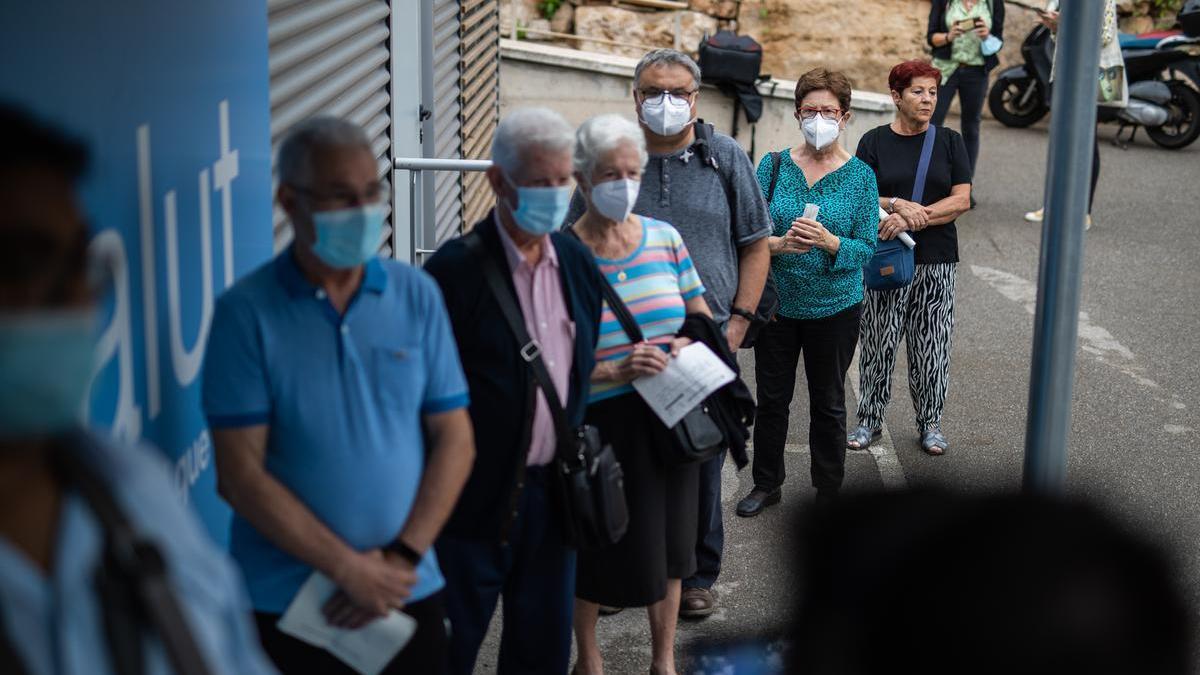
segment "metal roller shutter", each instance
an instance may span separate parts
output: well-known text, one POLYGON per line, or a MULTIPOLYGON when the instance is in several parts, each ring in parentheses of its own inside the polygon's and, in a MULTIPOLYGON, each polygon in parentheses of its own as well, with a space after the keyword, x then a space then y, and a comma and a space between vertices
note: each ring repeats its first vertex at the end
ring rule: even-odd
MULTIPOLYGON (((490 155, 490 145, 498 119, 499 33, 499 6, 497 0, 433 0, 424 14, 425 57, 423 98, 428 116, 424 129, 423 153, 426 158, 452 159, 487 159, 490 155)), ((437 172, 424 177, 423 203, 435 205, 424 209, 420 249, 430 251, 462 232, 486 213, 493 201, 483 173, 437 172)))
MULTIPOLYGON (((391 174, 391 152, 389 19, 391 11, 388 0, 268 0, 268 29, 272 151, 274 157, 281 139, 296 123, 320 113, 343 117, 363 126, 367 132, 378 160, 380 176, 387 182, 391 174)), ((291 241, 292 233, 285 215, 276 207, 274 218, 275 248, 279 251, 291 241)), ((391 218, 389 213, 387 241, 391 241, 391 218)))
MULTIPOLYGON (((461 57, 460 82, 462 157, 466 159, 489 159, 492 140, 499 115, 499 6, 497 0, 461 0, 460 21, 460 41, 461 57)), ((486 215, 493 202, 492 194, 483 173, 468 173, 463 176, 462 222, 469 227, 486 215)))
MULTIPOLYGON (((430 115, 423 137, 423 153, 426 158, 461 159, 459 74, 460 70, 459 0, 433 0, 425 20, 425 52, 427 61, 425 71, 430 77, 423 84, 425 106, 430 115)), ((456 172, 434 172, 424 175, 424 204, 432 204, 434 208, 426 208, 421 241, 423 249, 434 250, 443 242, 457 235, 461 230, 462 176, 456 172)))

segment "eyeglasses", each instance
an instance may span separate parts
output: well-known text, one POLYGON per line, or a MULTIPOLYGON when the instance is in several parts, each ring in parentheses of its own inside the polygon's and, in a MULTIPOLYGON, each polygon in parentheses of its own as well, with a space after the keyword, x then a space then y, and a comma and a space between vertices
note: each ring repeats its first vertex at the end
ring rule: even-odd
POLYGON ((668 95, 676 99, 686 100, 698 90, 696 89, 680 89, 666 90, 655 88, 645 88, 637 90, 643 100, 658 103, 663 96, 668 95))
POLYGON ((815 118, 819 113, 825 120, 838 120, 842 113, 841 109, 821 108, 812 108, 804 107, 799 110, 800 117, 807 120, 815 118))
POLYGON ((304 186, 290 185, 294 189, 307 197, 312 201, 333 206, 337 208, 347 208, 365 204, 373 204, 381 201, 385 190, 385 184, 380 181, 367 186, 362 193, 357 193, 351 190, 337 190, 330 192, 324 192, 316 191, 304 186))

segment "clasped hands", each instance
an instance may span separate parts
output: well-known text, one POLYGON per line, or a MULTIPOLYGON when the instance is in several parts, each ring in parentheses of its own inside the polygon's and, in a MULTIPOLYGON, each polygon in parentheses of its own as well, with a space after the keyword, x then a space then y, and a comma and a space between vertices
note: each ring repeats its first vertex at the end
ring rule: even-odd
POLYGON ((902 232, 907 231, 917 232, 929 226, 933 211, 928 207, 910 201, 897 199, 894 205, 892 214, 879 223, 879 238, 883 240, 892 240, 902 232))
POLYGON ((769 248, 773 255, 789 253, 804 254, 815 248, 832 252, 836 251, 838 244, 838 238, 827 230, 822 224, 815 220, 798 217, 792 223, 787 233, 780 237, 771 237, 768 242, 769 248))
POLYGON ((354 552, 338 569, 333 580, 339 590, 332 595, 322 608, 327 621, 335 627, 356 630, 385 615, 393 609, 401 609, 407 601, 417 580, 417 573, 411 562, 396 554, 377 549, 366 552, 354 552))

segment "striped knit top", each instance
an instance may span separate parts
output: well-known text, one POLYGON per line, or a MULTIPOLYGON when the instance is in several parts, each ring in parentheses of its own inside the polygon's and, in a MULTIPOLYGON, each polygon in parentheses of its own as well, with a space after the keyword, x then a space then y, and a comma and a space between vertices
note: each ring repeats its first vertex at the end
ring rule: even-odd
MULTIPOLYGON (((661 346, 665 351, 683 324, 686 315, 685 302, 706 292, 680 235, 671 224, 639 215, 642 226, 642 241, 632 254, 619 261, 596 257, 600 271, 614 287, 637 322, 647 342, 661 346)), ((596 362, 621 360, 632 352, 633 345, 605 301, 602 313, 596 362)), ((633 391, 632 385, 609 382, 591 384, 589 402, 595 402, 633 391)))

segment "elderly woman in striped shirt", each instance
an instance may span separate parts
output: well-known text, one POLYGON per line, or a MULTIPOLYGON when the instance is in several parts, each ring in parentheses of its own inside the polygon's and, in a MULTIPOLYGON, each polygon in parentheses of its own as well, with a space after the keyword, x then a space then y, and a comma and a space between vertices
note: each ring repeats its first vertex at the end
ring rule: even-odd
POLYGON ((694 573, 698 510, 698 466, 664 463, 658 453, 672 444, 668 430, 633 389, 632 380, 661 371, 688 339, 675 337, 688 313, 711 314, 703 296, 704 288, 679 233, 670 224, 632 213, 647 155, 643 133, 636 123, 614 114, 588 119, 577 132, 575 157, 576 179, 589 207, 572 229, 595 255, 599 267, 639 325, 645 341, 633 344, 606 303, 604 307, 587 417, 613 447, 623 467, 630 520, 627 533, 619 543, 600 551, 579 553, 575 617, 579 673, 598 673, 604 670, 595 632, 599 604, 622 607, 648 606, 653 645, 652 673, 674 673, 674 641, 682 579, 694 573))

